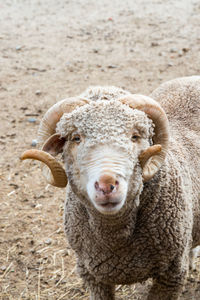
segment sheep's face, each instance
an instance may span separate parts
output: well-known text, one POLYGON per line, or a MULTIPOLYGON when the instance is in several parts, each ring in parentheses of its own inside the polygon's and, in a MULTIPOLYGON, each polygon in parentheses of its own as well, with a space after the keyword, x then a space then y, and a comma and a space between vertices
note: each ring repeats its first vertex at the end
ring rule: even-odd
POLYGON ((71 113, 63 115, 57 126, 57 131, 61 136, 66 138, 66 141, 63 152, 67 175, 70 183, 75 193, 81 194, 81 198, 86 200, 88 204, 94 207, 103 214, 116 214, 124 207, 128 207, 131 200, 133 202, 141 188, 142 180, 142 172, 139 160, 139 156, 141 152, 148 148, 151 143, 153 132, 153 124, 146 114, 138 110, 134 110, 116 100, 114 101, 96 101, 78 108, 71 113))

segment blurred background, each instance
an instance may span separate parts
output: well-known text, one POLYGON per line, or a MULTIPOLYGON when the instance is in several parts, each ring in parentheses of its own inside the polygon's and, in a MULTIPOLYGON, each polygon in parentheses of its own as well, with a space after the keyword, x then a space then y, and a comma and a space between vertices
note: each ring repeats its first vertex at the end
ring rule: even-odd
MULTIPOLYGON (((75 257, 68 245, 63 230, 63 204, 65 196, 65 190, 55 188, 47 185, 41 174, 39 163, 30 161, 20 162, 19 157, 23 151, 36 145, 37 129, 42 116, 51 105, 64 98, 80 94, 90 85, 113 85, 124 88, 134 93, 148 94, 161 83, 176 77, 200 74, 200 0, 194 0, 123 0, 98 1, 92 0, 5 0, 0 2, 0 176, 0 300, 28 299, 33 300, 88 299, 88 293, 75 271, 75 257)), ((121 286, 117 287, 117 299, 144 299, 150 282, 143 285, 121 286)), ((189 275, 185 290, 181 299, 194 300, 200 299, 200 272, 194 272, 189 275)))

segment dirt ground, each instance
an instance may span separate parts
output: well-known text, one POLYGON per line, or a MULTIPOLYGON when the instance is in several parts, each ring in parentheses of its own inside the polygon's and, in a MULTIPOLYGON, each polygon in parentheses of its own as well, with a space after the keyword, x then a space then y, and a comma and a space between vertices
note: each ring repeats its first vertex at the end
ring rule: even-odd
MULTIPOLYGON (((0 300, 33 299, 37 300, 88 299, 88 294, 75 271, 75 256, 67 244, 63 230, 63 203, 65 191, 47 185, 41 174, 39 164, 35 162, 20 162, 19 157, 22 152, 31 147, 32 140, 36 138, 38 126, 43 114, 52 104, 61 99, 79 94, 89 85, 114 85, 125 88, 134 93, 148 94, 162 82, 175 77, 200 74, 200 2, 196 0, 135 0, 115 0, 111 1, 79 0, 5 0, 0 2, 0 48, 1 52, 0 63, 0 176, 0 300)), ((117 299, 145 299, 148 283, 146 285, 118 286, 117 291, 117 299)), ((200 272, 190 274, 181 299, 194 300, 200 299, 200 272)))

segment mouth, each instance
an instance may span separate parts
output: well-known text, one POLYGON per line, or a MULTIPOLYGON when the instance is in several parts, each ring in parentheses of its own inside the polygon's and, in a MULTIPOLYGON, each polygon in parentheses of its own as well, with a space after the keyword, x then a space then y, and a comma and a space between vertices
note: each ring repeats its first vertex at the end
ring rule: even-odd
POLYGON ((102 203, 98 205, 101 206, 104 208, 112 208, 116 207, 119 203, 120 202, 105 202, 107 203, 102 203))
POLYGON ((106 214, 114 214, 118 212, 122 205, 121 201, 115 201, 108 199, 107 200, 101 201, 94 203, 97 205, 95 205, 98 211, 99 210, 101 213, 106 214))

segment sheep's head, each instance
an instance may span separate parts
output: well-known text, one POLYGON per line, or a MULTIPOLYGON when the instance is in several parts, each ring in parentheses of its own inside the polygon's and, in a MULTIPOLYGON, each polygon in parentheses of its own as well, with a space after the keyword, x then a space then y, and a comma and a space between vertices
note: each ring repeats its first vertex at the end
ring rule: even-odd
POLYGON ((67 185, 67 178, 73 190, 78 196, 100 212, 104 214, 115 214, 121 210, 128 198, 134 198, 141 189, 143 180, 150 180, 159 169, 163 162, 166 154, 168 141, 168 124, 166 115, 160 106, 153 100, 147 97, 138 95, 128 95, 117 100, 112 100, 90 101, 78 99, 77 102, 73 100, 67 100, 59 103, 47 112, 40 127, 39 133, 42 138, 50 136, 44 143, 42 150, 28 150, 22 157, 23 159, 30 158, 38 159, 48 165, 52 173, 51 178, 47 175, 48 179, 54 185, 61 187, 67 185), (60 152, 64 153, 63 154, 65 165, 65 172, 54 156, 60 152))

